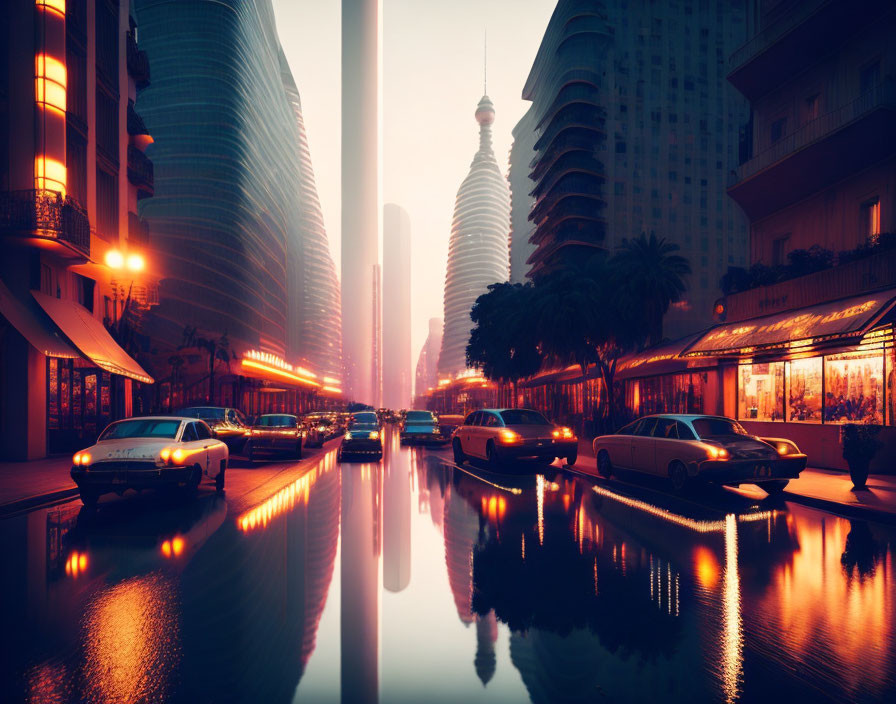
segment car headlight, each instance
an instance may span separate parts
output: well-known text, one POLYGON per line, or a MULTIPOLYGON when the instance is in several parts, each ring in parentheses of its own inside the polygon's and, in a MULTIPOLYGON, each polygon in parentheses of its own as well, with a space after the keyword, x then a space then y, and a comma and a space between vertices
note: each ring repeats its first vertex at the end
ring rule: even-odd
POLYGON ((183 449, 178 448, 171 451, 171 462, 177 464, 181 463, 185 457, 185 453, 183 449))
POLYGON ((379 439, 379 432, 377 431, 371 431, 369 434, 369 439, 375 440, 379 439))
POLYGON ((778 454, 782 456, 792 454, 798 453, 798 449, 794 444, 787 442, 778 442, 775 444, 775 448, 778 454))
POLYGON ((352 433, 350 432, 346 432, 344 438, 346 440, 351 440, 352 438, 352 433))
POLYGON ((160 453, 160 457, 163 462, 167 462, 170 460, 172 449, 167 447, 162 449, 160 453))
POLYGON ((89 465, 92 459, 91 455, 86 452, 76 453, 73 457, 73 464, 83 466, 89 465))

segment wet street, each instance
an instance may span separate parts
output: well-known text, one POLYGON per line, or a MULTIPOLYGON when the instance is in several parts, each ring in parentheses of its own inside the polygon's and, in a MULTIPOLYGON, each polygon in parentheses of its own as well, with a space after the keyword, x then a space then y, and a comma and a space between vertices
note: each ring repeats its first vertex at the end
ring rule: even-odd
MULTIPOLYGON (((600 480, 545 467, 514 475, 452 465, 447 451, 400 447, 395 433, 388 434, 383 463, 336 464, 336 444, 249 492, 232 489, 224 500, 205 490, 195 502, 165 502, 151 495, 106 499, 96 514, 83 511, 78 500, 0 521, 3 560, 3 701, 54 702, 357 702, 836 701, 859 702, 893 701, 896 684, 894 527, 844 519, 794 503, 759 501, 726 490, 677 499, 658 487, 600 480)), ((253 469, 234 465, 227 482, 236 488, 253 469)))

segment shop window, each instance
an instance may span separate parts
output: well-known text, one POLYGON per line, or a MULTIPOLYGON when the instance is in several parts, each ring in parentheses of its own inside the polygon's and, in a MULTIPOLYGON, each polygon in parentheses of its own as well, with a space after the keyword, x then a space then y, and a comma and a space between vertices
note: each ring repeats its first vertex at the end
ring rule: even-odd
POLYGON ((633 412, 638 415, 647 415, 657 413, 702 413, 705 381, 705 374, 695 374, 676 374, 643 378, 627 386, 627 395, 631 394, 627 400, 633 412))
POLYGON ((738 393, 738 418, 742 420, 775 421, 783 421, 784 395, 784 362, 776 362, 764 364, 748 364, 739 366, 738 393))
POLYGON ((788 362, 786 370, 787 390, 787 420, 795 422, 821 422, 822 416, 822 387, 823 365, 821 356, 788 362))
POLYGON ((825 399, 824 418, 826 422, 881 422, 883 390, 883 355, 880 351, 873 353, 855 353, 825 357, 824 366, 825 399))
POLYGON ((861 234, 870 240, 876 238, 880 233, 880 199, 876 197, 863 203, 860 208, 861 228, 861 234))

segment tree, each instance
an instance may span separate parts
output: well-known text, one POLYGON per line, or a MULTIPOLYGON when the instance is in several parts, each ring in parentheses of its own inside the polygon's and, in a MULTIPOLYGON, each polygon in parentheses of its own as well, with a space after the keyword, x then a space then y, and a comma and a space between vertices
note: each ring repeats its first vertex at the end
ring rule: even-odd
POLYGON ((536 374, 541 367, 542 357, 529 315, 535 295, 533 284, 511 284, 506 282, 490 285, 487 293, 478 297, 470 315, 474 324, 466 350, 467 364, 481 369, 486 378, 503 383, 510 383, 515 404, 517 383, 521 379, 536 374))
POLYGON ((215 369, 217 361, 221 361, 229 365, 231 358, 228 335, 226 331, 219 338, 206 338, 198 335, 196 327, 187 326, 184 330, 182 342, 178 349, 198 348, 205 351, 208 355, 209 403, 214 405, 215 399, 215 369))
POLYGON ((692 271, 687 259, 676 253, 679 249, 678 245, 658 237, 653 232, 648 236, 642 233, 639 237, 625 240, 611 261, 613 281, 622 297, 620 302, 629 316, 646 321, 645 340, 648 344, 658 344, 662 339, 662 321, 671 304, 680 301, 687 289, 686 278, 692 271))

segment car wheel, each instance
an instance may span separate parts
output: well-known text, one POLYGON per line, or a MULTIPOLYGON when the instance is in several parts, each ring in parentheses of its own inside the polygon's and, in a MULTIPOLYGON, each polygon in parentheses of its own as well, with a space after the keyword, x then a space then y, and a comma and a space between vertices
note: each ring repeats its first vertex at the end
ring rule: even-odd
POLYGON ((94 490, 82 488, 79 493, 83 505, 88 508, 96 508, 100 494, 94 490))
POLYGON ((499 456, 496 448, 493 442, 489 441, 486 450, 486 454, 488 462, 489 468, 495 471, 499 471, 502 467, 502 462, 499 456))
POLYGON ((687 469, 683 463, 679 461, 671 463, 669 470, 669 476, 674 490, 679 493, 683 492, 686 488, 688 483, 688 476, 687 469))
POLYGON ((300 441, 297 446, 294 454, 296 459, 302 459, 303 454, 302 451, 302 446, 300 441))
POLYGON ((598 452, 597 461, 597 468, 600 475, 605 478, 610 478, 613 473, 613 469, 608 452, 605 449, 598 452))
POLYGON ((222 460, 220 470, 215 480, 216 493, 220 495, 224 493, 225 486, 225 482, 226 460, 222 460))
POLYGON ((571 452, 566 458, 566 462, 567 466, 574 466, 577 460, 578 455, 576 451, 571 452))
POLYGON ((789 483, 789 480, 778 480, 780 481, 764 482, 759 486, 770 495, 779 495, 785 490, 789 483))
POLYGON ((466 460, 466 456, 462 449, 461 443, 459 439, 455 438, 452 443, 452 446, 455 464, 462 465, 466 460))
POLYGON ((200 486, 202 475, 202 470, 199 465, 195 465, 187 482, 185 489, 185 494, 191 497, 197 495, 199 484, 200 486))

